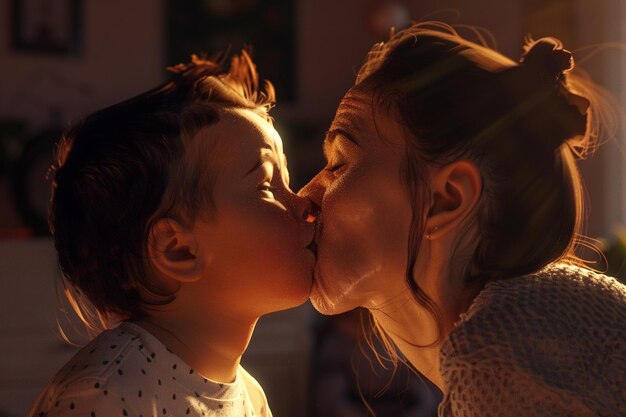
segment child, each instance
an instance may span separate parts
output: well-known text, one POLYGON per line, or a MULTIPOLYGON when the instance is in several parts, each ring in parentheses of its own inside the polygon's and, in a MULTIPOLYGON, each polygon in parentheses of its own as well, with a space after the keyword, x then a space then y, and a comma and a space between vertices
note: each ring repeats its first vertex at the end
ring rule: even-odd
POLYGON ((189 64, 174 66, 172 79, 161 86, 93 114, 69 129, 58 146, 54 170, 50 220, 67 295, 91 330, 104 330, 60 370, 36 401, 29 416, 164 416, 271 416, 262 388, 239 364, 260 315, 292 307, 307 301, 316 257, 309 246, 314 236, 310 203, 289 190, 289 178, 281 141, 268 114, 275 92, 268 81, 263 92, 258 90, 258 75, 247 52, 233 58, 228 73, 222 70, 221 63, 194 57, 189 64))

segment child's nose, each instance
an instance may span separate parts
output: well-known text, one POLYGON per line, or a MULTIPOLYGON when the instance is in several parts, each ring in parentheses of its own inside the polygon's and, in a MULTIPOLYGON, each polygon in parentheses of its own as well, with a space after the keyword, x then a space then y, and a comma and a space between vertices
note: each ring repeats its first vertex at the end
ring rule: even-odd
POLYGON ((317 220, 319 216, 320 212, 320 208, 316 203, 309 199, 305 197, 304 199, 307 201, 307 206, 303 215, 304 220, 308 223, 315 223, 317 220))
POLYGON ((298 196, 294 194, 294 198, 298 200, 297 206, 299 211, 296 215, 298 216, 301 222, 299 223, 301 235, 303 239, 303 245, 306 246, 310 245, 315 238, 316 228, 319 215, 321 209, 314 202, 307 198, 298 196))
POLYGON ((308 223, 314 223, 317 219, 320 209, 318 205, 309 198, 294 194, 295 203, 296 210, 297 210, 296 214, 299 219, 303 220, 308 223))
POLYGON ((306 184, 298 193, 299 196, 304 197, 311 200, 313 204, 317 205, 318 212, 321 205, 323 196, 326 188, 323 183, 321 173, 320 171, 308 184, 306 184))

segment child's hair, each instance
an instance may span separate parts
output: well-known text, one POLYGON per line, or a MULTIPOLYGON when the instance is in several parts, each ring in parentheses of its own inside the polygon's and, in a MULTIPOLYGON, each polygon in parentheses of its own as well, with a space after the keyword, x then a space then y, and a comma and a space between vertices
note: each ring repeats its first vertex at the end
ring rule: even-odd
POLYGON ((232 107, 254 110, 271 122, 268 112, 275 100, 274 87, 266 80, 264 91, 259 90, 257 70, 246 50, 232 58, 228 72, 223 69, 223 59, 206 59, 193 56, 190 63, 168 68, 173 74, 169 81, 142 94, 89 115, 66 131, 57 147, 53 172, 49 225, 53 234, 61 273, 61 282, 68 300, 91 334, 112 326, 117 320, 142 317, 145 305, 169 303, 175 295, 161 292, 152 284, 147 248, 150 230, 157 220, 167 217, 190 223, 211 205, 212 182, 215 174, 211 169, 211 139, 195 136, 200 130, 219 121, 219 108, 232 107), (142 294, 150 294, 148 301, 142 294))
MULTIPOLYGON (((374 45, 358 75, 356 85, 373 93, 372 107, 393 115, 406 130, 406 158, 400 174, 409 191, 414 214, 410 230, 406 279, 417 302, 427 308, 441 326, 441 316, 433 301, 420 289, 414 278, 414 269, 425 226, 423 212, 430 204, 430 196, 423 167, 429 165, 442 166, 456 160, 465 159, 475 163, 481 173, 482 189, 476 208, 467 219, 455 245, 453 278, 480 287, 486 282, 535 272, 556 261, 581 263, 575 254, 577 240, 582 234, 584 192, 575 160, 586 157, 596 148, 599 128, 606 106, 597 86, 570 71, 575 67, 572 56, 555 38, 528 39, 520 62, 516 63, 490 48, 464 39, 450 26, 436 22, 418 24, 392 36, 388 42, 374 45)), ((432 345, 441 341, 442 332, 432 345)))

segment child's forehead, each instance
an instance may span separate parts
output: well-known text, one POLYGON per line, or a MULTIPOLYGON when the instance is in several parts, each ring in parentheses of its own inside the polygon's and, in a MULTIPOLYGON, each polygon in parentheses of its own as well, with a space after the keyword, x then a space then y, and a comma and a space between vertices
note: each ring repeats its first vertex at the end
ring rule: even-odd
POLYGON ((195 142, 200 145, 199 153, 201 158, 209 158, 213 167, 219 170, 227 169, 244 161, 254 160, 269 153, 273 155, 276 160, 282 160, 283 148, 282 141, 279 135, 270 123, 263 117, 259 115, 252 109, 231 108, 218 109, 219 121, 210 125, 198 132, 195 142))
POLYGON ((218 106, 216 109, 218 113, 220 121, 230 123, 244 127, 250 127, 261 130, 268 129, 273 129, 273 125, 268 118, 261 115, 264 111, 260 110, 228 106, 218 106))
POLYGON ((274 150, 282 153, 282 139, 271 123, 264 117, 260 115, 255 110, 231 107, 218 110, 219 120, 216 126, 224 139, 236 141, 240 140, 248 142, 248 145, 258 145, 264 147, 270 146, 274 150))

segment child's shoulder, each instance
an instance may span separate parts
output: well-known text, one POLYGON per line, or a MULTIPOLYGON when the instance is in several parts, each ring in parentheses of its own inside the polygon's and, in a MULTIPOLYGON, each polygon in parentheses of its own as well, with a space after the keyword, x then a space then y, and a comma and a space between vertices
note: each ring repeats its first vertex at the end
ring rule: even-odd
POLYGON ((249 396, 255 408, 255 415, 263 417, 271 417, 272 415, 268 405, 266 396, 261 386, 253 376, 240 366, 239 370, 239 374, 242 378, 249 396))
POLYGON ((147 366, 154 360, 155 355, 150 349, 146 347, 143 335, 125 323, 116 328, 104 331, 78 352, 57 374, 54 379, 59 385, 71 385, 83 380, 92 380, 98 387, 105 383, 110 383, 117 380, 123 380, 125 376, 131 378, 139 375, 134 375, 130 372, 125 373, 124 368, 130 364, 137 365, 143 363, 147 366), (97 380, 101 384, 96 384, 97 380))
POLYGON ((253 407, 257 416, 271 416, 264 393, 256 380, 241 367, 236 382, 228 384, 211 381, 196 372, 147 331, 131 323, 124 323, 115 329, 105 331, 77 353, 57 374, 42 393, 31 411, 30 416, 60 416, 72 412, 77 415, 111 415, 130 416, 162 414, 167 415, 213 416, 217 414, 225 416, 243 415, 253 407))
POLYGON ((130 412, 127 403, 131 403, 128 393, 128 385, 137 385, 141 379, 147 377, 147 367, 139 364, 149 364, 155 359, 143 344, 142 336, 134 329, 123 324, 116 328, 104 331, 85 346, 68 362, 64 365, 48 384, 38 399, 33 411, 36 416, 35 409, 46 410, 47 414, 63 414, 69 410, 84 410, 94 414, 94 410, 87 410, 85 406, 101 410, 110 411, 112 406, 121 415, 126 415, 130 412))
MULTIPOLYGON (((151 415, 151 408, 156 404, 162 405, 160 412, 167 412, 167 407, 178 398, 189 396, 200 395, 189 382, 189 370, 180 359, 146 331, 136 325, 124 322, 116 328, 104 331, 78 352, 55 376, 41 394, 33 410, 33 416, 43 411, 49 415, 62 415, 69 410, 80 410, 88 415, 114 413, 121 416, 132 415, 151 415)), ((194 386, 199 387, 202 382, 201 376, 197 376, 194 386)))

